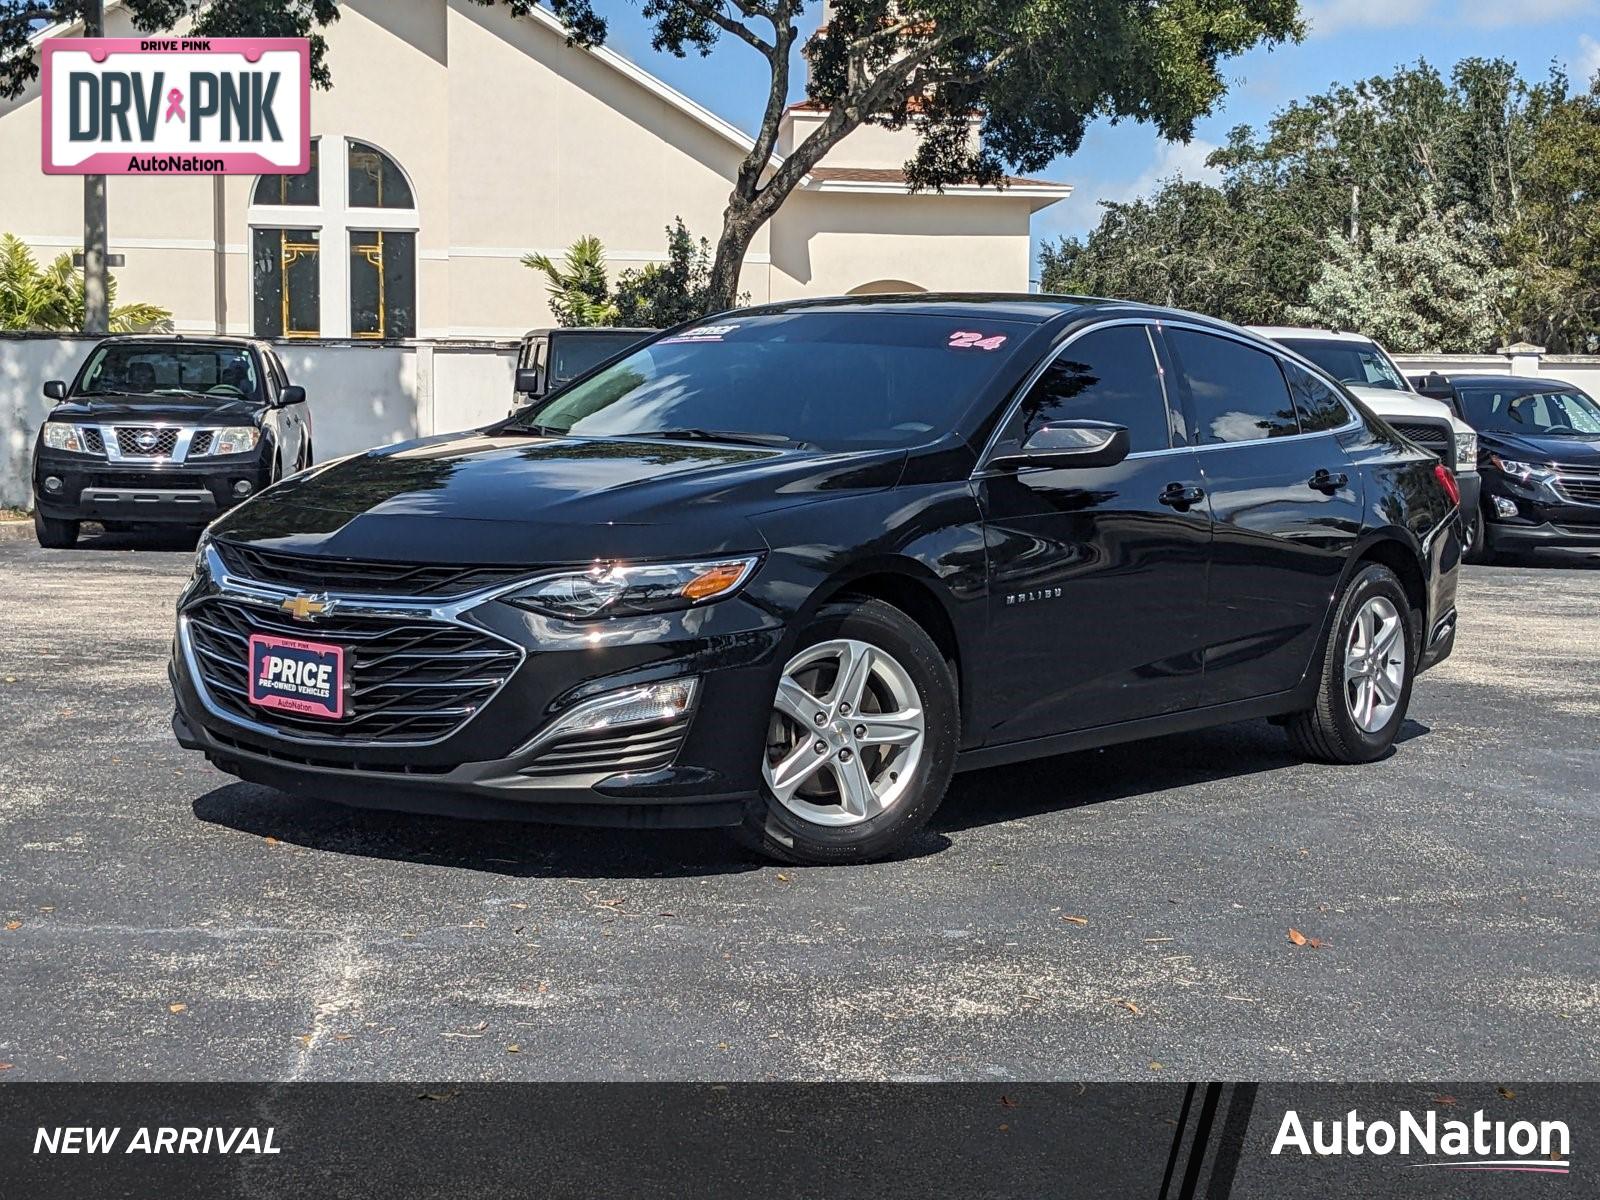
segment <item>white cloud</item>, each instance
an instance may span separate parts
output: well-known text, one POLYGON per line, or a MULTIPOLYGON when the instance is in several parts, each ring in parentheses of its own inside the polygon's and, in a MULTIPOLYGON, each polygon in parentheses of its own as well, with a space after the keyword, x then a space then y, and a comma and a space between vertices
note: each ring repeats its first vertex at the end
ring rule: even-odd
POLYGON ((1573 81, 1581 88, 1586 87, 1589 82, 1600 69, 1600 42, 1586 33, 1579 37, 1576 55, 1572 67, 1573 81))
POLYGON ((1217 182, 1221 177, 1221 171, 1206 165, 1207 158, 1218 148, 1217 144, 1196 137, 1188 142, 1158 142, 1154 159, 1136 179, 1128 185, 1119 199, 1127 202, 1150 195, 1158 185, 1173 177, 1179 177, 1192 182, 1217 182))
POLYGON ((1312 36, 1330 34, 1350 29, 1371 28, 1392 28, 1417 22, 1430 13, 1434 6, 1434 0, 1308 0, 1303 9, 1312 36))

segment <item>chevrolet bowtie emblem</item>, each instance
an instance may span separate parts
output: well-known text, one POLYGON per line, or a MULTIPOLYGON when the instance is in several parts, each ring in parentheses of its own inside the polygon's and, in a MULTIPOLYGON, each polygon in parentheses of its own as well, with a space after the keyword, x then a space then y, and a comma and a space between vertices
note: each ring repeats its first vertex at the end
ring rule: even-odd
POLYGON ((333 606, 333 602, 323 597, 302 594, 283 600, 280 605, 280 611, 288 614, 296 620, 304 622, 329 611, 333 606))

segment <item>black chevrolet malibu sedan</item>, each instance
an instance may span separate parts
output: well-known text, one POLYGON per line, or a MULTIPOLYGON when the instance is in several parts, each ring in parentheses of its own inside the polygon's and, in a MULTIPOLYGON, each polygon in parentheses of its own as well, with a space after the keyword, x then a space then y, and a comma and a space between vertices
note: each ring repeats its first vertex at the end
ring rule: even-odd
POLYGON ((657 826, 728 826, 772 857, 801 862, 859 861, 894 853, 930 819, 954 772, 1250 717, 1275 719, 1308 756, 1352 764, 1383 756, 1403 723, 1415 675, 1451 652, 1461 528, 1453 476, 1300 357, 1229 325, 1178 312, 1076 298, 923 296, 789 303, 728 313, 663 334, 497 426, 370 451, 290 478, 212 524, 181 600, 172 668, 178 740, 237 777, 353 804, 465 815, 657 826))

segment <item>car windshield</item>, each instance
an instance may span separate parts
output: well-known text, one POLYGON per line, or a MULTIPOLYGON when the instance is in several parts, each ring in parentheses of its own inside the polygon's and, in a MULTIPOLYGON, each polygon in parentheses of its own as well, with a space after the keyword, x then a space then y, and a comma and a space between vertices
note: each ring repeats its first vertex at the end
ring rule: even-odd
POLYGON ((1343 384, 1400 391, 1411 390, 1399 371, 1381 348, 1373 341, 1309 338, 1285 338, 1280 343, 1312 362, 1343 384))
POLYGON ((607 359, 647 336, 635 333, 572 335, 554 334, 551 339, 551 362, 550 377, 553 385, 575 378, 607 359))
POLYGON ((945 433, 1010 357, 1031 327, 1013 322, 910 313, 803 312, 717 318, 648 345, 521 414, 506 428, 587 436, 669 436, 740 440, 832 450, 887 448, 919 444, 945 433))
POLYGON ((100 346, 91 356, 80 380, 79 395, 160 396, 202 394, 227 398, 242 397, 254 399, 261 393, 252 353, 241 347, 126 343, 100 346))
POLYGON ((1577 391, 1521 392, 1488 388, 1470 388, 1459 391, 1465 420, 1479 431, 1528 435, 1593 437, 1600 434, 1600 404, 1586 394, 1577 391))

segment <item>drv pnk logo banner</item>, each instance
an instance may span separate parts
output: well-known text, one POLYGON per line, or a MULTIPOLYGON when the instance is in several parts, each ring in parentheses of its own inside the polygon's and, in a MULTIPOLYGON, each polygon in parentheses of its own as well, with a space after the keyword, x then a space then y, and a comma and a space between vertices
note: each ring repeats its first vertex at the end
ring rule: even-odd
POLYGON ((60 39, 45 40, 42 49, 43 127, 43 171, 48 174, 298 174, 310 169, 309 40, 289 38, 60 39))

